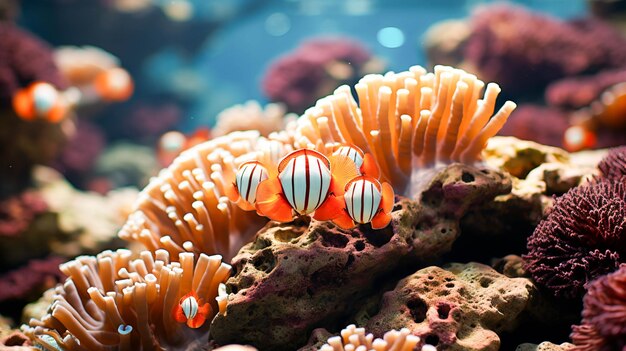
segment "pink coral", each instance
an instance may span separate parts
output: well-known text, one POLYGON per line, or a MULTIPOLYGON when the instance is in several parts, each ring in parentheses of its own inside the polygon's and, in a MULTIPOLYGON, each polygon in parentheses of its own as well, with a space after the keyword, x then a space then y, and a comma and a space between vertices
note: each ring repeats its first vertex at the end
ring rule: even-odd
POLYGON ((94 124, 84 120, 80 120, 77 124, 76 131, 60 154, 55 164, 55 168, 71 179, 84 174, 92 169, 98 157, 104 148, 106 142, 104 134, 100 128, 94 124))
POLYGON ((334 88, 344 83, 350 83, 362 73, 360 71, 372 56, 359 42, 345 38, 322 38, 306 41, 294 51, 276 60, 268 69, 262 83, 264 93, 273 101, 284 102, 287 106, 289 111, 300 113, 307 107, 313 104, 318 98, 331 93, 334 88))
POLYGON ((0 301, 23 299, 38 295, 44 290, 52 287, 57 283, 63 280, 65 277, 59 269, 59 265, 65 261, 65 258, 51 256, 45 259, 39 259, 31 260, 27 265, 4 274, 0 278, 0 301))
POLYGON ((618 270, 610 274, 601 277, 589 284, 588 291, 584 298, 584 306, 581 325, 573 326, 572 339, 577 346, 573 350, 584 351, 599 351, 626 350, 626 264, 622 264, 618 270))
POLYGON ((498 81, 505 90, 511 94, 530 93, 544 87, 550 82, 568 76, 593 73, 599 70, 620 67, 626 62, 626 40, 607 24, 595 19, 584 19, 568 22, 563 22, 555 18, 531 12, 523 8, 506 5, 495 5, 481 9, 470 19, 473 31, 468 40, 465 52, 466 59, 479 70, 483 79, 498 81))
POLYGON ((588 106, 596 99, 600 96, 603 91, 614 85, 622 82, 626 82, 626 68, 603 71, 595 75, 575 77, 563 79, 550 84, 547 88, 545 94, 545 98, 548 104, 555 106, 566 108, 580 108, 588 106))
POLYGON ((539 285, 548 289, 556 296, 570 298, 582 296, 586 285, 595 278, 614 270, 622 263, 626 261, 626 196, 625 185, 621 182, 603 181, 592 183, 574 188, 556 200, 547 217, 542 220, 528 240, 527 246, 529 251, 524 257, 527 262, 526 268, 532 277, 539 285))
POLYGON ((623 146, 611 149, 610 149, 607 155, 601 161, 598 165, 602 177, 608 179, 614 180, 618 180, 625 176, 626 176, 626 146, 623 146))
POLYGON ((31 222, 37 215, 42 213, 47 210, 47 205, 43 198, 38 193, 31 191, 27 191, 22 193, 0 201, 0 236, 13 236, 18 234, 27 229, 31 222))

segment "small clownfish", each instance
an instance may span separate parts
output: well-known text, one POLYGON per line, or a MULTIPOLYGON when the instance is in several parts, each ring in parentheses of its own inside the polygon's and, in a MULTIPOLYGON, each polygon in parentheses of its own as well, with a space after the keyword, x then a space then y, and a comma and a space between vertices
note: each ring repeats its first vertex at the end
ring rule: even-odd
POLYGON ((226 187, 226 195, 231 201, 236 203, 242 209, 248 211, 255 210, 255 206, 257 198, 257 190, 260 183, 268 179, 269 175, 267 168, 260 161, 247 161, 240 165, 235 176, 235 180, 231 186, 226 187))
POLYGON ((333 223, 344 229, 349 229, 354 227, 356 223, 360 224, 371 223, 372 229, 381 229, 387 226, 391 220, 391 213, 394 203, 394 191, 390 184, 385 182, 381 184, 377 179, 369 176, 360 176, 351 180, 346 186, 345 193, 343 196, 345 206, 338 216, 332 219, 333 223))
POLYGON ((195 291, 192 291, 182 297, 174 308, 173 312, 173 316, 176 321, 180 323, 186 323, 188 327, 196 329, 203 325, 211 311, 211 307, 208 303, 204 303, 202 299, 199 298, 195 291))
POLYGON ((593 148, 596 144, 597 138, 595 133, 582 126, 575 125, 570 127, 565 131, 563 139, 563 145, 567 151, 572 152, 593 148))
POLYGON ((210 132, 208 128, 198 128, 192 135, 188 136, 178 131, 170 131, 163 134, 160 138, 157 145, 157 159, 162 166, 169 166, 178 155, 183 151, 210 139, 210 132))
POLYGON ((379 170, 375 160, 373 159, 372 155, 368 153, 364 153, 361 149, 354 145, 341 145, 334 150, 333 155, 342 155, 347 157, 351 159, 361 174, 362 175, 368 175, 375 178, 379 178, 379 170))
POLYGON ((336 197, 342 195, 348 181, 358 175, 358 171, 351 159, 342 155, 332 155, 330 160, 320 153, 309 149, 299 149, 288 154, 280 161, 277 174, 270 173, 268 179, 260 183, 257 189, 256 200, 256 209, 259 214, 280 222, 288 222, 293 220, 294 212, 298 215, 309 215, 325 204, 330 203, 326 206, 328 212, 334 207, 338 210, 336 197))
POLYGON ((30 121, 36 118, 43 118, 50 122, 55 123, 60 122, 67 114, 69 107, 62 95, 55 87, 48 83, 42 82, 35 82, 27 87, 18 91, 13 98, 13 106, 16 113, 20 118, 30 121))
POLYGON ((94 87, 99 96, 104 100, 109 101, 125 101, 132 95, 134 88, 133 81, 129 73, 125 70, 119 67, 115 67, 102 72, 97 75, 94 82, 94 87))

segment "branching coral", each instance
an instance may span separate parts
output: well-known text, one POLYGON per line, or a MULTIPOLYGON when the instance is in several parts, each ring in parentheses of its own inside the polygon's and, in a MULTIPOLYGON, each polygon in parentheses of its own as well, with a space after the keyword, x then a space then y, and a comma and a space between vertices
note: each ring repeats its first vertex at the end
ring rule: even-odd
POLYGON ((239 164, 254 158, 271 158, 276 160, 290 151, 289 138, 286 134, 274 134, 271 140, 261 137, 257 131, 232 133, 201 144, 185 151, 166 169, 161 172, 141 193, 134 212, 119 234, 123 239, 140 242, 152 252, 163 247, 173 255, 185 251, 222 254, 227 260, 234 256, 241 246, 248 241, 266 221, 252 212, 242 211, 237 205, 230 203, 224 192, 225 182, 230 181, 224 174, 229 171, 234 174, 239 164))
POLYGON ((230 266, 221 262, 221 257, 201 254, 195 258, 193 253, 181 253, 177 258, 179 262, 171 262, 172 257, 164 250, 157 250, 154 254, 145 251, 140 254, 140 258, 132 260, 130 251, 120 250, 115 252, 106 251, 96 256, 82 256, 61 266, 61 270, 69 277, 64 284, 57 287, 55 297, 48 314, 40 320, 32 320, 24 330, 33 343, 46 350, 140 350, 183 349, 208 335, 209 322, 195 328, 190 328, 184 323, 177 323, 174 318, 174 311, 183 296, 193 291, 199 296, 201 302, 208 303, 210 307, 207 316, 208 320, 220 309, 217 301, 218 287, 230 274, 230 266))
MULTIPOLYGON (((327 343, 322 346, 318 351, 352 351, 356 350, 363 351, 412 351, 417 349, 417 346, 420 342, 420 338, 410 334, 409 330, 405 328, 400 330, 392 330, 384 334, 383 338, 376 338, 371 334, 365 334, 365 328, 358 328, 354 325, 350 325, 341 331, 341 336, 337 336, 329 338, 327 343)), ((431 345, 425 345, 418 349, 422 351, 436 351, 435 347, 431 345)))
POLYGON ((251 100, 242 105, 236 105, 222 111, 217 117, 217 121, 215 126, 210 132, 215 136, 219 136, 227 134, 234 131, 257 130, 261 135, 266 136, 273 132, 283 130, 288 121, 295 119, 296 114, 286 114, 285 108, 282 104, 271 103, 262 108, 257 102, 251 100))
POLYGON ((38 259, 32 260, 25 266, 7 273, 0 276, 0 301, 12 300, 28 298, 33 294, 39 294, 44 290, 50 288, 63 279, 63 274, 59 271, 58 266, 66 259, 52 256, 46 259, 38 259))
POLYGON ((549 289, 555 296, 573 298, 581 296, 584 292, 585 286, 592 280, 617 268, 619 264, 626 261, 626 196, 625 185, 620 181, 601 181, 573 188, 557 200, 546 218, 538 225, 533 234, 529 237, 527 246, 529 251, 524 257, 527 262, 527 270, 538 284, 549 289))
POLYGON ((622 146, 616 148, 610 149, 607 155, 602 159, 598 165, 602 177, 606 179, 613 180, 619 180, 626 176, 626 146, 622 146))
POLYGON ((280 58, 270 66, 263 80, 263 90, 270 100, 285 103, 289 111, 299 113, 316 101, 320 97, 330 94, 335 87, 341 84, 349 84, 368 70, 367 63, 372 62, 370 54, 360 43, 350 39, 342 38, 321 38, 305 42, 293 52, 280 58))
POLYGON ((428 167, 440 163, 458 162, 471 163, 478 161, 488 139, 499 131, 516 105, 509 101, 492 117, 500 89, 496 83, 488 84, 482 100, 480 96, 484 83, 465 71, 444 66, 435 66, 435 73, 427 73, 422 67, 416 66, 405 72, 366 76, 355 86, 361 106, 358 106, 347 85, 336 89, 334 94, 318 101, 315 107, 308 109, 298 121, 295 137, 295 146, 299 148, 314 148, 323 149, 325 144, 340 143, 353 144, 372 154, 380 167, 383 180, 391 183, 397 193, 404 194, 416 164, 428 167))
POLYGON ((581 325, 573 327, 572 339, 577 346, 573 350, 584 351, 599 351, 622 350, 626 349, 626 264, 623 264, 617 271, 599 278, 590 284, 587 293, 584 298, 584 306, 581 325))

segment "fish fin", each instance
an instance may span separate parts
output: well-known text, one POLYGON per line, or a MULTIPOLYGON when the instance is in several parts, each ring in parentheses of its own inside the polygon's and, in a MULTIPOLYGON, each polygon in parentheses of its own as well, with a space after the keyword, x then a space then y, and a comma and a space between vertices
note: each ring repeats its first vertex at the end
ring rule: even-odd
POLYGON ((256 206, 242 199, 238 199, 240 200, 235 203, 239 206, 238 207, 245 211, 249 211, 256 210, 256 206))
POLYGON ((224 189, 225 194, 231 202, 238 202, 240 198, 240 195, 237 188, 235 183, 233 182, 226 182, 224 189))
POLYGON ((67 107, 64 103, 60 102, 57 102, 46 115, 46 119, 50 122, 53 123, 57 123, 59 122, 64 118, 68 111, 67 107))
POLYGON ((373 178, 378 179, 380 178, 380 170, 375 160, 371 154, 369 153, 368 153, 363 156, 363 163, 361 166, 360 170, 361 174, 369 176, 373 178))
POLYGON ((258 213, 273 220, 281 222, 289 222, 293 220, 292 208, 286 199, 282 195, 282 187, 278 178, 270 178, 258 184, 256 207, 258 213))
POLYGON ((179 302, 175 307, 174 307, 172 315, 173 315, 174 320, 180 323, 184 323, 187 322, 187 319, 185 315, 184 314, 182 307, 179 302))
POLYGON ((21 118, 25 120, 33 120, 35 117, 35 112, 34 105, 31 94, 29 94, 29 90, 20 90, 14 95, 13 100, 13 107, 17 115, 21 118))
POLYGON ((331 220, 336 217, 340 215, 341 211, 345 206, 345 204, 343 196, 337 196, 330 195, 326 199, 315 211, 313 215, 313 218, 319 221, 324 221, 331 220))
POLYGON ((349 181, 360 175, 358 170, 352 159, 344 155, 331 155, 331 168, 330 168, 332 176, 331 185, 331 192, 338 196, 344 194, 345 188, 349 181))
POLYGON ((337 226, 343 229, 350 229, 355 228, 356 224, 345 210, 342 210, 336 218, 332 219, 332 222, 337 226))
POLYGON ((381 229, 387 227, 391 220, 391 215, 381 210, 374 216, 374 217, 371 222, 371 225, 372 229, 381 229))
POLYGON ((394 191, 392 187, 389 183, 385 182, 383 183, 382 184, 382 197, 381 206, 382 211, 388 214, 392 211, 395 202, 395 198, 394 191))
POLYGON ((199 328, 205 323, 206 319, 206 315, 201 313, 197 313, 195 317, 191 319, 187 320, 187 327, 195 329, 199 328))

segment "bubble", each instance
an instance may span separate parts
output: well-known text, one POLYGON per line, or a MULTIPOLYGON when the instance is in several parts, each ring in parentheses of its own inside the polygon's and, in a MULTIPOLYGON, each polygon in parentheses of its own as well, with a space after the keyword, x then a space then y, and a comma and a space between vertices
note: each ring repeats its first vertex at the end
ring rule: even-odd
POLYGON ((395 27, 385 27, 378 31, 377 38, 379 43, 383 46, 389 48, 397 48, 403 45, 405 40, 404 34, 399 28, 395 27))
POLYGON ((265 29, 267 32, 269 34, 277 37, 285 35, 291 28, 291 22, 288 16, 283 13, 274 13, 267 18, 265 22, 265 29))

